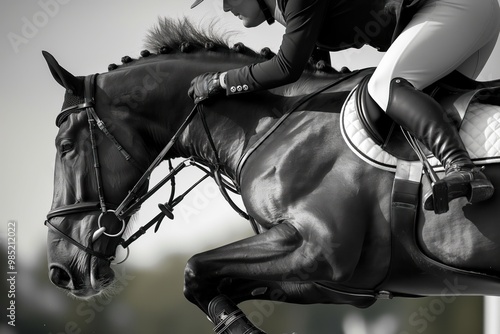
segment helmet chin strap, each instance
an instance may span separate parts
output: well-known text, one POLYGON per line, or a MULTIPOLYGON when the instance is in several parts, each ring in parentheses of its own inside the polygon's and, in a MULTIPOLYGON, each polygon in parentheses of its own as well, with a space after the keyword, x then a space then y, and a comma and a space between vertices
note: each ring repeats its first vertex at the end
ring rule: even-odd
POLYGON ((260 8, 264 14, 266 20, 269 25, 273 24, 275 21, 275 20, 271 13, 270 9, 267 5, 264 0, 257 0, 258 3, 260 8))

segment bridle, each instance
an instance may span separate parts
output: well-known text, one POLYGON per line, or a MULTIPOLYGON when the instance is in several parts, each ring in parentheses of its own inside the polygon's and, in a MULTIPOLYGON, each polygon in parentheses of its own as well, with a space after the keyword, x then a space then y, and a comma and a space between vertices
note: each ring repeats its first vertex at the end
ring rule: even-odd
POLYGON ((88 254, 109 262, 115 260, 115 255, 107 255, 97 251, 92 248, 93 243, 103 235, 111 238, 120 237, 119 245, 127 250, 126 258, 117 263, 123 263, 129 256, 129 245, 135 241, 151 227, 156 225, 155 232, 157 231, 165 216, 173 220, 173 208, 182 201, 187 193, 188 193, 209 176, 214 178, 223 196, 236 211, 244 218, 250 220, 255 231, 258 232, 255 222, 246 213, 239 209, 229 196, 227 190, 239 195, 239 189, 231 178, 231 183, 223 176, 218 153, 208 127, 201 105, 196 104, 172 138, 146 170, 141 167, 109 131, 105 123, 100 119, 95 110, 95 102, 94 97, 97 74, 84 77, 84 102, 66 108, 60 112, 56 119, 56 124, 58 128, 71 114, 85 111, 87 115, 97 189, 99 202, 83 202, 57 207, 50 210, 45 221, 45 225, 74 245, 88 254), (125 198, 119 205, 106 202, 102 185, 101 166, 99 161, 97 143, 95 136, 96 127, 100 129, 129 163, 133 165, 142 172, 142 176, 125 198), (146 185, 152 172, 163 160, 183 132, 198 113, 200 115, 204 128, 215 156, 216 164, 209 164, 194 157, 185 160, 174 169, 169 159, 170 172, 166 177, 143 195, 139 195, 146 185), (137 211, 141 205, 168 181, 171 182, 172 189, 169 200, 165 203, 157 205, 161 212, 126 240, 121 238, 126 226, 126 220, 137 211), (68 235, 50 221, 52 218, 81 213, 94 212, 101 211, 98 220, 98 229, 94 231, 90 242, 87 246, 68 235), (188 166, 196 166, 206 174, 182 194, 175 198, 175 175, 188 166), (102 221, 109 220, 122 225, 118 233, 110 233, 102 221))
POLYGON ((96 251, 92 248, 92 243, 102 235, 104 235, 112 238, 121 236, 125 229, 126 223, 124 219, 117 219, 121 225, 119 232, 115 233, 108 233, 102 221, 111 215, 115 217, 114 213, 117 205, 108 203, 105 200, 102 184, 101 168, 98 155, 95 131, 96 126, 112 141, 117 149, 121 152, 125 159, 138 168, 141 168, 128 152, 121 146, 113 135, 109 131, 103 121, 99 118, 94 109, 95 103, 94 99, 95 83, 97 74, 85 77, 84 88, 85 95, 83 104, 71 106, 61 111, 56 120, 56 125, 59 127, 66 119, 70 114, 85 111, 87 114, 93 161, 99 202, 81 202, 63 206, 52 209, 47 215, 46 225, 74 245, 89 254, 110 262, 114 259, 114 255, 110 256, 96 251), (67 234, 49 221, 53 218, 78 213, 92 212, 95 211, 101 211, 98 220, 98 229, 94 232, 91 243, 88 247, 84 245, 67 234))
POLYGON ((114 255, 109 256, 93 250, 92 243, 102 236, 121 238, 119 243, 127 252, 125 259, 118 263, 124 262, 128 258, 129 252, 128 246, 155 225, 155 233, 165 217, 173 219, 173 208, 181 202, 188 193, 209 176, 215 180, 223 197, 240 216, 249 221, 255 233, 261 233, 254 219, 236 205, 227 192, 229 191, 239 195, 240 191, 237 180, 245 161, 254 151, 287 117, 308 100, 359 73, 355 71, 348 75, 342 77, 311 94, 306 95, 284 114, 268 132, 259 141, 240 158, 236 174, 236 180, 227 175, 222 168, 218 152, 209 129, 203 110, 203 104, 196 104, 170 140, 146 170, 119 206, 105 201, 94 130, 97 126, 115 146, 125 159, 141 171, 143 170, 140 166, 109 131, 104 123, 98 116, 95 110, 95 102, 94 97, 96 74, 85 77, 85 83, 84 102, 62 110, 56 119, 56 124, 58 128, 70 114, 86 111, 88 117, 91 145, 98 190, 99 202, 83 202, 54 208, 48 214, 45 224, 68 241, 87 253, 111 263, 115 259, 114 255), (163 160, 186 128, 193 120, 196 115, 199 115, 215 158, 215 163, 208 163, 195 157, 188 158, 174 168, 169 159, 170 173, 141 196, 140 194, 146 186, 153 171, 163 160), (98 220, 98 229, 94 232, 89 246, 84 245, 62 231, 50 222, 51 218, 72 214, 96 211, 101 211, 98 220), (125 241, 121 236, 126 226, 126 220, 138 210, 142 204, 170 180, 172 188, 169 201, 157 205, 161 212, 140 228, 125 241), (175 197, 175 175, 188 166, 194 166, 206 173, 181 195, 175 197), (106 227, 101 225, 101 220, 108 216, 121 224, 120 232, 111 234, 106 231, 106 227))

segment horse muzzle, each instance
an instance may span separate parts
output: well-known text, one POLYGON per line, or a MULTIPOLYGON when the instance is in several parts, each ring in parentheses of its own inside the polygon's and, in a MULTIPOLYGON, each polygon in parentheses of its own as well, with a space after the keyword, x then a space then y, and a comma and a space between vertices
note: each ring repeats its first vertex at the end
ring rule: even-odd
POLYGON ((115 280, 115 273, 108 263, 93 257, 90 261, 87 273, 80 273, 73 271, 61 264, 57 263, 51 263, 49 269, 49 277, 52 283, 58 287, 69 292, 77 298, 87 299, 100 294, 104 290, 112 285, 115 280))

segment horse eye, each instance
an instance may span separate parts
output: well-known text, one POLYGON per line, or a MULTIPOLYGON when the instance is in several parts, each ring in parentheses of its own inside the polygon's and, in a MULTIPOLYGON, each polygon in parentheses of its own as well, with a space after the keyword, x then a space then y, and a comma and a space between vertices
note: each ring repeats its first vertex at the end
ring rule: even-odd
POLYGON ((72 150, 73 148, 73 144, 69 141, 62 141, 60 145, 60 153, 63 155, 68 152, 72 150))

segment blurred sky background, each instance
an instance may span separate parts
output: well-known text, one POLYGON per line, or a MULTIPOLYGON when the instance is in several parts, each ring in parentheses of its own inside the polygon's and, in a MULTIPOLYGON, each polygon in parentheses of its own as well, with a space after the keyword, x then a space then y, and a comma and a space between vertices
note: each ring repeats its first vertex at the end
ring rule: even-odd
MULTIPOLYGON (((142 49, 146 32, 156 21, 159 16, 179 17, 186 16, 204 25, 217 17, 222 28, 238 32, 231 41, 241 42, 257 50, 267 46, 277 52, 284 29, 277 23, 269 27, 266 23, 255 29, 245 29, 231 13, 222 13, 222 0, 207 0, 195 9, 190 11, 191 0, 32 0, 5 0, 0 3, 0 153, 0 244, 5 245, 7 221, 14 220, 18 223, 18 262, 27 267, 39 262, 46 250, 46 227, 42 224, 52 202, 54 154, 54 139, 58 128, 53 124, 62 104, 64 90, 53 79, 41 54, 43 49, 53 54, 61 65, 77 76, 106 71, 109 63, 119 63, 122 56, 137 57, 142 49)), ((222 199, 213 183, 206 181, 176 209, 175 221, 165 221, 157 234, 148 233, 133 245, 127 266, 145 269, 154 268, 165 255, 180 253, 192 254, 251 234, 251 229, 222 199)), ((349 50, 332 55, 333 66, 339 69, 344 66, 354 69, 376 65, 383 55, 368 47, 358 50, 349 50)), ((479 80, 500 79, 500 51, 498 46, 479 80)), ((157 202, 164 201, 169 192, 165 190, 149 201, 140 214, 138 224, 144 224, 147 218, 157 214, 157 202)), ((201 174, 195 171, 181 173, 178 181, 182 186, 201 174)), ((153 182, 167 170, 163 164, 154 175, 153 182)))

